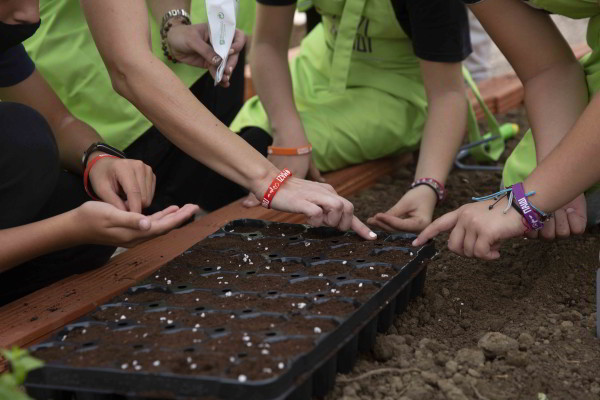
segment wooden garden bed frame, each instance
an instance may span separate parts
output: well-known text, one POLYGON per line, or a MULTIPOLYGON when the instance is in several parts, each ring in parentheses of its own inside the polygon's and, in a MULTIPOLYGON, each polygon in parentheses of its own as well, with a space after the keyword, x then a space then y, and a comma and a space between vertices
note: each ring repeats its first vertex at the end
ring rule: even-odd
MULTIPOLYGON (((250 209, 243 207, 239 200, 164 236, 149 241, 113 258, 107 265, 80 275, 74 275, 0 308, 0 349, 15 346, 26 347, 41 341, 67 324, 84 315, 106 301, 124 291, 134 283, 147 277, 168 261, 218 229, 229 221, 242 218, 252 218, 294 223, 304 222, 304 216, 267 210, 259 207, 250 209)), ((401 165, 410 161, 410 156, 397 159, 384 159, 370 162, 327 174, 326 178, 342 196, 348 196, 372 185, 381 176, 391 173, 401 165)), ((523 87, 515 75, 507 75, 490 79, 479 84, 479 88, 486 103, 493 113, 502 113, 519 106, 523 101, 523 87)), ((586 44, 572 48, 578 58, 591 51, 586 44)), ((248 68, 246 74, 247 97, 254 93, 248 68)), ((472 98, 478 118, 484 117, 481 111, 472 98)), ((0 374, 7 366, 0 361, 0 374)), ((294 55, 297 51, 291 50, 290 55, 294 55)))

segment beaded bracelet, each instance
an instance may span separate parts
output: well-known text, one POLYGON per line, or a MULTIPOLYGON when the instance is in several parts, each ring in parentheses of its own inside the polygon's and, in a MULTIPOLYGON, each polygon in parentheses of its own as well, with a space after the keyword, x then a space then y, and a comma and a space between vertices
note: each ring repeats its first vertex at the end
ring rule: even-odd
POLYGON ((431 188, 435 192, 437 197, 437 201, 440 202, 444 200, 446 196, 446 191, 444 185, 440 182, 435 179, 431 178, 421 178, 414 181, 410 186, 411 189, 421 185, 425 185, 431 188))
POLYGON ((179 9, 177 10, 171 10, 166 13, 163 17, 160 31, 161 41, 161 45, 164 56, 169 60, 174 63, 178 62, 171 54, 167 38, 168 38, 168 32, 173 27, 173 18, 181 18, 181 23, 184 25, 191 25, 190 15, 183 9, 179 9))

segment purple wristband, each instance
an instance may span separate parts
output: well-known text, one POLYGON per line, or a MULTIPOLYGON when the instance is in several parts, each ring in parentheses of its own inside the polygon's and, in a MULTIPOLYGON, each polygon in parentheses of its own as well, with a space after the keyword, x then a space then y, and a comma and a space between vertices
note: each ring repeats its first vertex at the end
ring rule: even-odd
POLYGON ((516 203, 522 212, 524 218, 527 223, 532 230, 537 230, 542 229, 544 225, 535 211, 530 204, 525 194, 524 188, 522 183, 518 183, 511 186, 514 199, 516 203))

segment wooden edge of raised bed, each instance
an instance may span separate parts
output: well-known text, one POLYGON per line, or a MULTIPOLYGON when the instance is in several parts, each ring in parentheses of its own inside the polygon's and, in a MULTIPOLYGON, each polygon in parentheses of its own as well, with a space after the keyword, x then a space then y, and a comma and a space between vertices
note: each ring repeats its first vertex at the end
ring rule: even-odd
MULTIPOLYGON (((162 265, 231 220, 241 218, 252 218, 265 219, 283 222, 303 222, 304 216, 267 210, 260 207, 249 209, 242 206, 241 201, 237 201, 168 234, 142 244, 114 258, 105 266, 83 274, 70 277, 40 290, 12 303, 0 308, 0 347, 21 346, 31 345, 53 331, 78 318, 114 296, 124 291, 135 282, 143 279, 151 274, 162 265)), ((326 175, 328 181, 340 194, 347 196, 373 184, 379 177, 390 173, 400 164, 409 162, 410 156, 397 159, 383 159, 347 168, 326 175)))

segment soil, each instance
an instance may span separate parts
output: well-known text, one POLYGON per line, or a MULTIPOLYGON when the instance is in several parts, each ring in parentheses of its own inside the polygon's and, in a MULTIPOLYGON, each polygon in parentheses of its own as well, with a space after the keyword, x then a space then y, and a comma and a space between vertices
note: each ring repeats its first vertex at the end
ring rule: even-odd
POLYGON ((325 229, 309 229, 301 225, 253 223, 250 230, 235 224, 199 243, 143 281, 59 333, 52 346, 33 352, 44 360, 79 368, 102 367, 132 372, 169 372, 186 375, 201 375, 205 377, 238 379, 242 382, 276 377, 287 370, 297 357, 310 351, 322 336, 332 332, 348 317, 400 271, 402 265, 413 257, 404 252, 401 257, 387 257, 388 263, 379 263, 378 251, 388 248, 387 235, 382 235, 374 242, 365 242, 353 235, 325 229), (335 248, 344 242, 358 254, 335 254, 336 261, 330 260, 335 248))
MULTIPOLYGON (((326 399, 355 400, 359 399, 406 400, 453 399, 495 400, 522 399, 600 399, 600 343, 596 337, 595 277, 600 246, 599 229, 593 228, 584 235, 552 242, 519 238, 503 243, 500 260, 488 262, 459 257, 446 248, 447 234, 435 239, 440 255, 429 263, 424 295, 410 305, 407 312, 398 317, 387 334, 379 335, 373 352, 361 357, 352 374, 338 377, 336 387, 326 399)), ((497 191, 501 177, 500 173, 453 170, 447 184, 449 198, 436 209, 436 217, 469 201, 471 197, 497 191)), ((385 177, 371 189, 362 192, 352 198, 358 216, 363 219, 389 208, 399 199, 412 180, 414 166, 391 177, 385 177)), ((527 119, 523 109, 499 117, 502 122, 518 122, 523 133, 527 130, 527 119)), ((515 140, 508 143, 509 150, 516 144, 515 140)))

